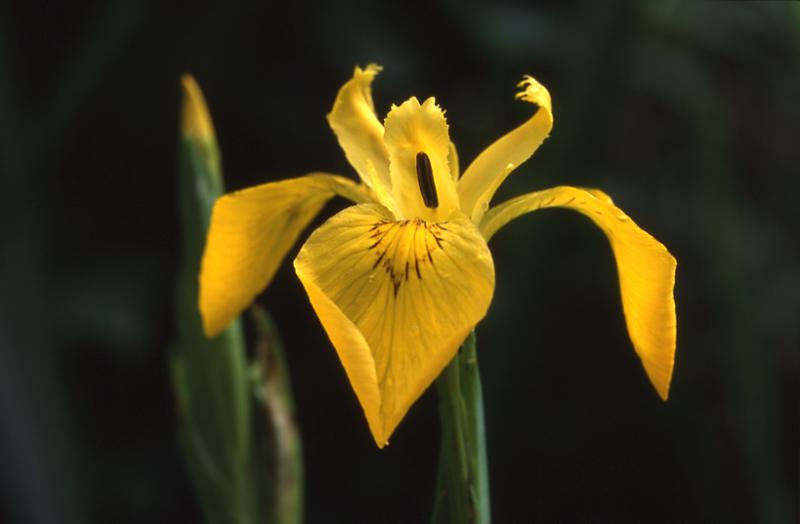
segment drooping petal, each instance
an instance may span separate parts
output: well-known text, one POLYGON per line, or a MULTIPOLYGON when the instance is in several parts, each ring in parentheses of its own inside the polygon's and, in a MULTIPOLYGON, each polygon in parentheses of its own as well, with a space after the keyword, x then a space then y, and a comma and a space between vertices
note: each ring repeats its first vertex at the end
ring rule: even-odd
POLYGON ((459 207, 455 184, 450 173, 450 145, 448 127, 444 114, 433 98, 429 98, 422 104, 413 97, 399 106, 393 106, 386 119, 384 140, 390 156, 390 172, 396 217, 402 219, 420 218, 432 222, 445 221, 459 207), (437 204, 433 207, 426 207, 418 175, 417 156, 420 152, 426 154, 431 165, 437 204))
POLYGON ((251 303, 254 297, 268 285, 281 262, 302 231, 330 198, 337 194, 358 202, 370 201, 368 193, 360 186, 345 178, 323 174, 316 174, 303 177, 265 184, 225 195, 217 200, 213 209, 200 274, 199 304, 205 331, 208 336, 215 336, 244 309, 251 303))
POLYGON ((372 97, 371 86, 373 80, 382 68, 375 64, 370 64, 364 69, 356 67, 352 78, 340 88, 332 109, 327 118, 348 160, 366 185, 374 190, 380 202, 391 207, 390 194, 389 155, 383 141, 384 129, 376 114, 372 97))
POLYGON ((676 266, 676 261, 664 246, 639 227, 601 191, 563 186, 524 195, 510 200, 489 210, 483 218, 480 228, 487 241, 503 225, 525 213, 548 207, 562 207, 575 210, 588 217, 603 230, 610 242, 617 264, 624 313, 630 338, 654 387, 663 399, 667 399, 672 375, 676 341, 676 318, 673 292, 676 266))
POLYGON ((295 260, 295 269, 321 322, 336 350, 363 409, 375 441, 382 448, 411 405, 449 362, 466 336, 486 313, 494 288, 494 267, 488 247, 477 229, 465 215, 457 213, 447 222, 431 223, 416 219, 396 221, 390 212, 379 205, 368 204, 350 207, 331 218, 311 235, 295 260))
POLYGON ((547 137, 553 125, 553 119, 550 95, 546 88, 530 76, 526 76, 519 85, 524 90, 517 94, 517 98, 538 106, 532 118, 496 141, 482 152, 469 166, 459 181, 458 188, 462 211, 472 218, 475 223, 479 223, 497 189, 509 174, 532 155, 547 137))

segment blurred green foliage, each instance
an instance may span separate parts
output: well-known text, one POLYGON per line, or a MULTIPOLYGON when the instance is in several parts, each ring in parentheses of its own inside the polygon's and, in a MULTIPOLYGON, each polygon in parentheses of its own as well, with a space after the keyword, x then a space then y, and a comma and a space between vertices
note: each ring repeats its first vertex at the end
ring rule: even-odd
POLYGON ((210 117, 201 92, 193 79, 186 74, 182 79, 184 91, 178 176, 178 192, 182 243, 175 301, 176 339, 171 345, 169 362, 182 450, 197 501, 207 522, 214 524, 271 522, 277 524, 296 524, 302 521, 302 457, 294 417, 291 389, 281 343, 274 325, 266 311, 253 308, 256 338, 252 361, 247 352, 241 320, 237 318, 217 337, 205 337, 198 307, 200 262, 214 202, 225 192, 220 154, 210 117))
MULTIPOLYGON (((526 72, 547 84, 554 98, 555 126, 550 140, 502 188, 498 198, 563 183, 601 188, 677 257, 678 354, 671 399, 663 405, 650 390, 625 334, 612 257, 602 235, 581 217, 557 210, 537 213, 506 229, 491 242, 499 271, 493 308, 479 330, 494 520, 735 521, 786 522, 798 515, 798 312, 800 305, 800 256, 796 239, 800 120, 800 9, 795 2, 576 1, 549 6, 514 2, 450 2, 421 6, 344 2, 280 6, 240 1, 184 7, 174 3, 111 1, 61 5, 34 0, 0 5, 0 196, 4 222, 0 237, 0 454, 3 466, 0 520, 15 522, 194 522, 201 518, 181 461, 165 348, 176 332, 170 305, 180 246, 175 188, 179 74, 192 71, 203 85, 215 118, 230 190, 321 169, 353 174, 323 118, 354 64, 375 61, 386 67, 374 86, 378 113, 412 95, 434 95, 445 108, 463 167, 490 141, 526 118, 514 97, 514 83, 526 72)), ((424 521, 433 505, 438 437, 435 395, 425 394, 384 451, 375 450, 340 366, 287 264, 263 297, 293 350, 288 354, 306 452, 308 522, 424 521)))
MULTIPOLYGON (((241 323, 238 319, 217 337, 210 339, 204 335, 198 307, 198 277, 205 238, 214 201, 225 192, 219 149, 212 131, 202 135, 197 132, 190 133, 185 123, 179 143, 180 157, 178 172, 178 206, 180 211, 181 241, 180 265, 175 294, 176 339, 171 346, 170 367, 182 447, 197 498, 209 523, 256 522, 257 508, 255 503, 258 486, 250 469, 257 467, 252 448, 251 388, 248 373, 248 363, 241 323)), ((195 93, 190 94, 191 85, 185 85, 182 120, 202 118, 196 114, 206 111, 195 93)))

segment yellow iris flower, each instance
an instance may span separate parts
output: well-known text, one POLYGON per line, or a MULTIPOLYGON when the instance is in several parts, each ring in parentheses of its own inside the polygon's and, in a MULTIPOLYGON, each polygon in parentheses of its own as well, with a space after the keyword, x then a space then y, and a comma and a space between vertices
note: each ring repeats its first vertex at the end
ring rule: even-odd
POLYGON ((523 78, 517 98, 535 105, 533 117, 485 149, 461 175, 443 110, 432 97, 421 103, 414 97, 391 109, 383 124, 376 116, 370 86, 381 67, 372 64, 363 69, 356 67, 353 77, 339 91, 328 120, 344 152, 361 179, 360 184, 324 172, 262 185, 222 196, 214 205, 200 276, 199 304, 207 336, 217 335, 270 283, 275 271, 304 228, 335 194, 355 202, 312 232, 294 262, 295 270, 345 369, 378 446, 382 448, 406 412, 454 356, 463 340, 486 314, 494 291, 494 264, 487 242, 498 229, 522 214, 549 207, 569 208, 586 215, 608 236, 617 263, 623 307, 630 338, 656 391, 666 400, 674 362, 676 323, 673 291, 676 262, 664 246, 640 228, 601 191, 564 186, 526 194, 489 209, 489 204, 500 183, 537 149, 550 132, 553 122, 550 96, 546 88, 530 77, 523 78))

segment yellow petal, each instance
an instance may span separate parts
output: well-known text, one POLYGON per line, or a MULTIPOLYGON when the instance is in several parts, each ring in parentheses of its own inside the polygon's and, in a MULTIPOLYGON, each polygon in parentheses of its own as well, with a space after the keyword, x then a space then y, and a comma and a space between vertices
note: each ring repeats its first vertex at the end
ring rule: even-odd
POLYGON ((350 180, 330 175, 316 174, 308 176, 266 184, 225 195, 217 200, 213 209, 200 274, 199 306, 207 336, 215 336, 244 309, 249 306, 256 295, 267 286, 284 257, 302 231, 330 198, 336 193, 356 201, 369 201, 367 194, 350 180))
POLYGON ((380 202, 391 207, 390 194, 389 156, 383 141, 384 129, 375 112, 371 91, 371 83, 382 68, 375 64, 369 64, 365 69, 355 68, 353 77, 340 88, 332 109, 327 119, 349 161, 366 185, 374 190, 380 202))
POLYGON ((450 141, 449 150, 448 162, 451 176, 456 184, 460 176, 460 170, 459 159, 456 147, 454 143, 450 141))
POLYGON ((193 76, 184 73, 181 77, 181 81, 184 93, 182 110, 181 115, 181 129, 183 137, 208 142, 212 142, 216 141, 213 125, 211 119, 204 96, 193 76))
POLYGON ((673 293, 676 261, 664 246, 639 227, 602 192, 563 186, 520 196, 490 209, 483 218, 481 230, 487 240, 501 227, 522 214, 548 207, 563 207, 576 210, 588 217, 605 232, 612 247, 617 263, 624 314, 630 338, 654 387, 663 399, 667 399, 672 375, 676 341, 676 317, 673 293))
POLYGON ((385 121, 386 129, 384 138, 390 157, 390 172, 396 217, 403 219, 420 218, 433 222, 447 220, 459 206, 454 182, 450 172, 450 143, 447 123, 443 112, 433 98, 429 98, 422 104, 413 96, 401 105, 392 107, 385 121), (430 161, 438 204, 434 207, 426 207, 421 190, 417 169, 417 156, 420 152, 426 154, 430 161))
POLYGON ((312 233, 295 260, 295 269, 321 322, 336 350, 363 409, 375 441, 382 448, 409 408, 453 357, 462 341, 486 313, 494 288, 494 267, 488 247, 477 229, 465 215, 458 213, 445 223, 430 223, 417 219, 396 221, 389 211, 375 203, 346 208, 312 233))
POLYGON ((553 119, 550 95, 546 88, 530 76, 526 76, 518 86, 524 89, 516 97, 539 107, 532 118, 496 141, 482 152, 469 166, 459 181, 458 190, 462 210, 478 224, 486 211, 496 190, 509 174, 532 155, 548 136, 553 124, 553 119))

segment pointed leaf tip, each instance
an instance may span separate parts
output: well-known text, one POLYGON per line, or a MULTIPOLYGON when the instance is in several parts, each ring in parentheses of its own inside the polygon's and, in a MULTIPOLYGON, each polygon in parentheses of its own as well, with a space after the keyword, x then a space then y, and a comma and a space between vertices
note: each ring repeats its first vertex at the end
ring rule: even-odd
POLYGON ((183 93, 183 102, 181 120, 181 133, 186 138, 212 142, 216 140, 213 126, 204 96, 193 76, 189 74, 183 74, 181 77, 181 82, 183 93))

